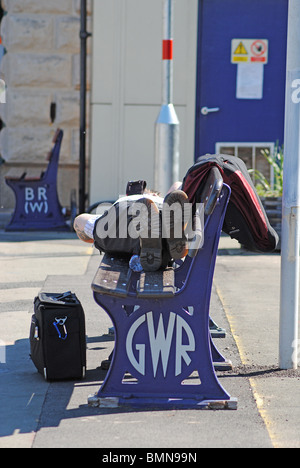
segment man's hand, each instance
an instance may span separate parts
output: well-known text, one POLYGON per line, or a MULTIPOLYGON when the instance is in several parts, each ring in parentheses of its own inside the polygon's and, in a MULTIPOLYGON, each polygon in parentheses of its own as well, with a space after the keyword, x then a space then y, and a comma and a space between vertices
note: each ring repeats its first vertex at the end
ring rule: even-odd
POLYGON ((90 216, 89 214, 81 214, 75 218, 73 225, 75 231, 80 240, 81 240, 87 243, 94 243, 94 239, 92 239, 88 236, 87 235, 84 230, 84 227, 90 216))

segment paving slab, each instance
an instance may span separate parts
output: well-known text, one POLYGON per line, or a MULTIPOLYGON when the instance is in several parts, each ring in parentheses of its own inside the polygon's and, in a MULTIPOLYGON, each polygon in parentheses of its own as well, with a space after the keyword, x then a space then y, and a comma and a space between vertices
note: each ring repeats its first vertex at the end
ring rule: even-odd
POLYGON ((107 373, 100 368, 100 362, 108 357, 114 346, 113 336, 108 333, 112 323, 106 313, 94 302, 90 285, 100 260, 98 253, 72 235, 37 234, 15 235, 10 241, 6 234, 0 232, 0 259, 1 263, 0 284, 0 447, 32 448, 79 447, 104 449, 131 448, 160 448, 173 449, 179 446, 188 449, 224 447, 248 447, 253 448, 300 447, 299 371, 281 371, 278 367, 278 347, 279 321, 278 290, 280 255, 249 255, 227 237, 221 238, 211 302, 211 315, 218 325, 227 331, 225 339, 214 339, 219 351, 233 362, 232 371, 216 372, 221 382, 231 395, 238 398, 238 409, 234 411, 212 411, 180 410, 158 411, 93 408, 87 405, 87 396, 97 392, 107 373), (83 381, 47 382, 38 374, 29 357, 29 330, 34 297, 39 291, 60 292, 71 290, 77 294, 85 309, 87 337, 87 377, 83 381), (1 358, 5 350, 5 362, 1 358))

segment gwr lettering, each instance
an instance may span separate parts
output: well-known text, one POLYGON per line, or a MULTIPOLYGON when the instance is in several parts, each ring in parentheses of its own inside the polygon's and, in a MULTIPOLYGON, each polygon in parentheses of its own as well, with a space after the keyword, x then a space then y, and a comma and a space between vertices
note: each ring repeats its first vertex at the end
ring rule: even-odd
POLYGON ((134 322, 129 330, 126 340, 126 350, 128 358, 132 365, 141 375, 145 375, 146 353, 146 345, 142 343, 134 345, 138 355, 136 359, 133 349, 133 339, 139 327, 146 323, 148 329, 148 333, 150 346, 150 353, 152 361, 153 375, 156 377, 160 356, 161 358, 164 378, 167 372, 173 336, 175 331, 175 366, 174 373, 176 377, 182 373, 182 360, 186 363, 187 367, 191 363, 191 359, 188 353, 195 351, 195 339, 192 330, 186 321, 180 316, 170 311, 166 334, 163 321, 163 314, 160 314, 156 332, 155 330, 153 316, 153 312, 149 312, 140 317, 134 322), (188 343, 183 345, 183 330, 188 338, 188 343))

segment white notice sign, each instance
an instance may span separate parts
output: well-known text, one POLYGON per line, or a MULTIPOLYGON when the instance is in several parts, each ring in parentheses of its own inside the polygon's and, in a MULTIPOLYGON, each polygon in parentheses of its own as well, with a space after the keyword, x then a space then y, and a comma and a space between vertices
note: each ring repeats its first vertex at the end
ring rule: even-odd
POLYGON ((237 99, 263 99, 263 90, 264 68, 264 63, 239 63, 237 67, 237 73, 236 96, 237 99))

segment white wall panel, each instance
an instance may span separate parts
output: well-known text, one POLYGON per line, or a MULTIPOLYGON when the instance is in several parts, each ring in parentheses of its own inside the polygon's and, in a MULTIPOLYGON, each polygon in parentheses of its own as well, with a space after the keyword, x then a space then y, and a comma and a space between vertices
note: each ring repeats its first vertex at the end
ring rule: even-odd
MULTIPOLYGON (((94 0, 93 9, 93 45, 91 107, 91 160, 90 183, 90 204, 99 199, 115 198, 124 191, 128 180, 142 178, 146 179, 150 188, 153 182, 154 150, 154 126, 161 106, 162 64, 161 56, 163 0, 94 0)), ((197 30, 197 0, 174 0, 174 105, 180 121, 180 138, 181 178, 193 162, 194 154, 194 140, 197 30)))

